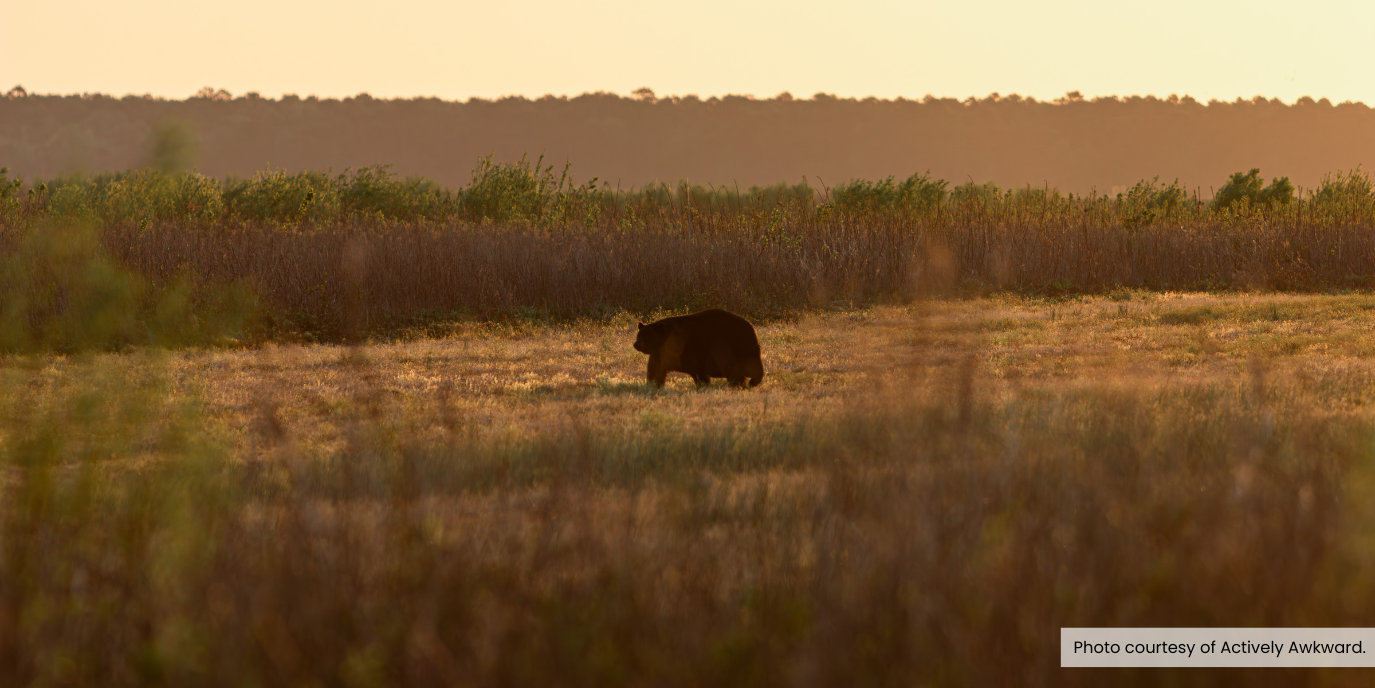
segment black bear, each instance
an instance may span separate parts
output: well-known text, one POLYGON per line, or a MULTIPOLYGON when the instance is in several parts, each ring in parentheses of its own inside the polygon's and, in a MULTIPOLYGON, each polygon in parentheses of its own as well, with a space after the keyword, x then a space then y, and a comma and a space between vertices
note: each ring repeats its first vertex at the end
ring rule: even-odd
POLYGON ((726 378, 732 386, 744 387, 748 377, 750 388, 759 385, 764 374, 759 343, 753 326, 743 318, 718 308, 687 315, 666 318, 647 325, 641 322, 634 348, 649 355, 647 379, 662 387, 669 372, 674 371, 690 374, 699 387, 709 384, 711 378, 726 378))

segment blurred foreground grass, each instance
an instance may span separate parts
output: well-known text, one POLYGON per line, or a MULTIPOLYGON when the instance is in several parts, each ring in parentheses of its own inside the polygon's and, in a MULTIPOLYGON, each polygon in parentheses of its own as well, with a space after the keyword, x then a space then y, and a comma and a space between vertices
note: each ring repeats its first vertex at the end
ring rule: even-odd
POLYGON ((760 326, 767 376, 758 390, 694 389, 684 377, 660 392, 646 386, 629 316, 555 326, 470 324, 441 339, 363 347, 271 346, 253 351, 135 349, 121 354, 9 356, 0 360, 0 684, 49 686, 862 685, 1361 685, 1369 674, 1331 671, 1062 671, 1057 667, 1060 626, 1370 626, 1375 615, 1375 433, 1375 296, 1219 296, 1118 291, 1107 297, 1060 301, 1001 298, 806 315, 760 326))

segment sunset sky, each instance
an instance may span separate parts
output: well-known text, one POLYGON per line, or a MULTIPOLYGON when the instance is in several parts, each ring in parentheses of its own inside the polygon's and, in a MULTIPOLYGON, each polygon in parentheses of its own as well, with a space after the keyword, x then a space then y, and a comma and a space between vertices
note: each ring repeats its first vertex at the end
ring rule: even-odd
POLYGON ((163 0, 73 0, 62 3, 8 3, 0 30, 0 91, 19 84, 34 93, 144 94, 183 99, 204 86, 275 97, 287 93, 340 97, 366 92, 378 97, 436 96, 448 99, 609 91, 624 94, 645 85, 660 94, 752 94, 764 98, 786 90, 801 98, 819 91, 854 97, 985 96, 992 92, 1052 99, 1074 89, 1093 95, 1190 95, 1201 100, 1265 95, 1291 102, 1302 95, 1375 103, 1375 81, 1366 73, 1375 61, 1375 2, 1177 1, 1109 3, 1078 0, 955 2, 859 0, 844 3, 699 1, 695 2, 492 2, 257 0, 212 3, 163 0))

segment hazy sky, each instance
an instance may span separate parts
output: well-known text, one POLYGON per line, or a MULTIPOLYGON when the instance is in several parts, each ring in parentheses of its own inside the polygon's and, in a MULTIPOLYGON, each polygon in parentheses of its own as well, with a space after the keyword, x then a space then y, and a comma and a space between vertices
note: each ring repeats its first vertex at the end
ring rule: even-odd
POLYGON ((1265 95, 1291 102, 1302 95, 1374 103, 1375 3, 1189 0, 1141 2, 987 0, 941 2, 872 0, 759 2, 700 0, 693 2, 580 2, 541 0, 522 2, 447 2, 416 0, 218 0, 70 0, 61 3, 13 2, 0 12, 0 92, 18 84, 35 93, 131 93, 183 98, 206 86, 275 97, 285 93, 342 97, 365 91, 377 97, 430 95, 449 99, 610 91, 623 94, 647 85, 660 94, 751 94, 765 98, 786 90, 801 98, 819 91, 857 97, 985 96, 992 92, 1052 99, 1074 89, 1088 95, 1191 95, 1201 100, 1265 95))

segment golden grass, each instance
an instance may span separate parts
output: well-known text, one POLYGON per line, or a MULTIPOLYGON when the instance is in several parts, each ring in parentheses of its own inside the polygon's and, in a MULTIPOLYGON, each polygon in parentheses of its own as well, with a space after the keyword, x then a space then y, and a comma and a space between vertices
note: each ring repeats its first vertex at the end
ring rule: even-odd
POLYGON ((1059 626, 1368 625, 1375 608, 1375 499, 1375 406, 1375 296, 1247 296, 1130 292, 1058 302, 1007 297, 808 314, 758 325, 767 377, 756 390, 697 389, 681 375, 660 392, 646 384, 630 316, 560 325, 468 326, 448 338, 357 347, 324 345, 8 358, 0 365, 0 443, 8 478, 0 532, 0 680, 17 685, 842 685, 1359 684, 1366 675, 1340 672, 1063 672, 1057 668, 1059 626))
MULTIPOLYGON (((873 308, 840 313, 816 312, 759 326, 769 385, 750 395, 716 386, 698 393, 686 376, 674 375, 663 394, 644 385, 645 356, 633 350, 634 318, 547 326, 471 326, 449 338, 353 347, 329 345, 269 346, 256 350, 189 350, 167 354, 167 370, 178 393, 202 399, 212 419, 244 439, 269 401, 289 434, 303 445, 327 452, 335 450, 341 431, 366 411, 377 412, 417 433, 442 433, 445 413, 479 434, 534 435, 567 422, 615 434, 655 427, 655 418, 685 430, 741 421, 762 425, 791 422, 806 414, 829 416, 858 401, 899 393, 924 402, 943 392, 919 381, 944 377, 972 357, 983 393, 999 397, 1034 389, 1045 392, 1088 386, 1144 390, 1187 381, 1200 384, 1249 379, 1251 362, 1258 358, 1270 374, 1324 380, 1368 374, 1367 360, 1375 355, 1375 296, 1222 296, 1166 293, 1129 301, 1092 297, 1059 302, 1012 297, 873 308)), ((135 367, 138 359, 107 357, 135 367)), ((251 455, 249 444, 235 443, 238 451, 251 455)))

